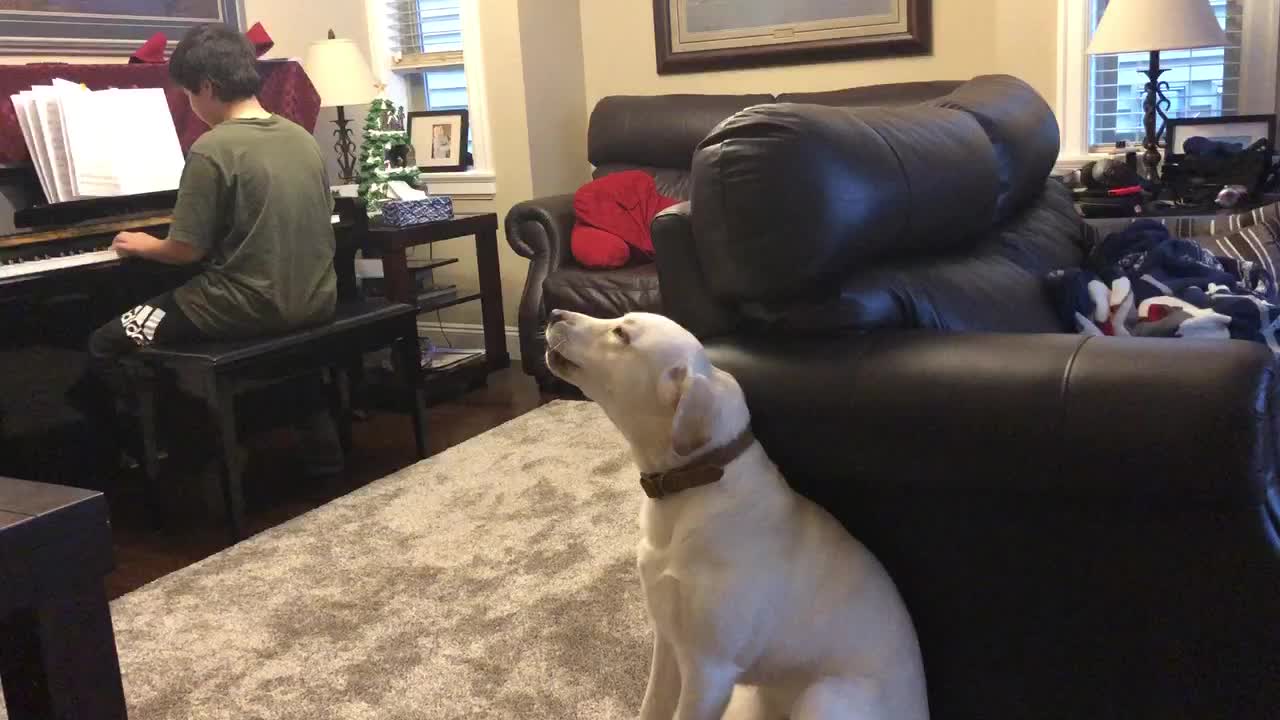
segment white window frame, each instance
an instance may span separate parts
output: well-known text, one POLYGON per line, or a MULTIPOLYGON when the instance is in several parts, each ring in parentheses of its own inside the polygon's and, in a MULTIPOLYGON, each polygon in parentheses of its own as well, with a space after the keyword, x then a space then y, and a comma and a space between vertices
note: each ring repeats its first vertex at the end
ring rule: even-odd
MULTIPOLYGON (((1058 0, 1058 74, 1056 108, 1061 138, 1061 149, 1055 172, 1065 173, 1103 155, 1091 152, 1088 140, 1088 110, 1090 62, 1086 51, 1090 34, 1090 0, 1058 0)), ((1280 0, 1247 0, 1243 25, 1239 113, 1244 114, 1272 114, 1280 110, 1277 104, 1277 67, 1280 59, 1280 0)))
MULTIPOLYGON (((463 28, 463 67, 467 82, 469 123, 474 148, 473 155, 474 167, 463 172, 433 173, 427 177, 427 192, 434 195, 447 195, 458 198, 482 200, 494 198, 497 193, 497 179, 494 169, 484 68, 483 33, 479 31, 479 0, 462 0, 460 6, 463 28)), ((389 23, 386 13, 386 0, 366 0, 366 11, 370 37, 371 64, 375 76, 386 85, 389 97, 400 106, 406 104, 408 98, 404 80, 395 72, 391 57, 389 23)))

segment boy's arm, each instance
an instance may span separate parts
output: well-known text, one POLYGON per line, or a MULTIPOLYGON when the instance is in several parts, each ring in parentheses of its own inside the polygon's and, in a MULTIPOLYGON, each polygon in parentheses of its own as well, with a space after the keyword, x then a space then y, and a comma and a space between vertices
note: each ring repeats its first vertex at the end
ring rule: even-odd
MULTIPOLYGON (((223 219, 229 215, 223 206, 225 181, 221 169, 212 159, 198 152, 190 152, 184 167, 167 239, 163 240, 146 235, 140 240, 134 239, 141 248, 136 254, 142 257, 172 264, 189 264, 200 261, 214 246, 217 235, 222 231, 223 219)), ((122 232, 121 236, 140 235, 122 232)))
POLYGON ((113 239, 112 248, 123 256, 137 257, 173 265, 186 265, 198 262, 207 254, 204 249, 188 243, 157 238, 145 233, 137 232, 121 232, 113 239))

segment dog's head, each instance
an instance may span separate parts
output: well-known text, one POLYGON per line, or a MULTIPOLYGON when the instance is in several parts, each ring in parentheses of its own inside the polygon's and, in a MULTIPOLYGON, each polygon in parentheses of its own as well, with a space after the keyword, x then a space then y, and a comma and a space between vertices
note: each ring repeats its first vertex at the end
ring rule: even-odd
POLYGON ((647 313, 631 313, 617 319, 602 319, 559 310, 552 312, 547 331, 547 365, 556 376, 575 385, 601 406, 631 443, 642 466, 669 466, 732 439, 749 421, 741 389, 732 377, 712 366, 699 340, 671 319, 647 313))

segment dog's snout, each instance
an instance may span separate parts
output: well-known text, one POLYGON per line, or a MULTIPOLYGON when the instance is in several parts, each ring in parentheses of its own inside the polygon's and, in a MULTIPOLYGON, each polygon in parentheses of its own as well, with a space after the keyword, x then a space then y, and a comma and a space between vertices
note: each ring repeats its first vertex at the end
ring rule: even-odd
POLYGON ((565 312, 557 309, 558 310, 553 310, 549 313, 548 326, 558 322, 567 321, 567 316, 565 312))

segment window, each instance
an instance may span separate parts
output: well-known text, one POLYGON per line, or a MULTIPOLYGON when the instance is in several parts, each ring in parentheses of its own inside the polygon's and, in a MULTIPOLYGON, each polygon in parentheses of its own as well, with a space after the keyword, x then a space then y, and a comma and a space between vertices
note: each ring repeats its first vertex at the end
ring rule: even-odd
MULTIPOLYGON (((1241 88, 1242 42, 1246 0, 1208 0, 1227 35, 1228 43, 1225 47, 1160 52, 1160 63, 1167 70, 1160 79, 1170 84, 1165 93, 1171 104, 1166 113, 1171 118, 1233 115, 1240 112, 1241 88)), ((1095 57, 1090 59, 1087 144, 1091 149, 1100 150, 1112 147, 1119 141, 1140 144, 1145 136, 1143 124, 1146 76, 1141 73, 1149 66, 1149 53, 1141 52, 1095 57)), ((1097 26, 1110 0, 1090 0, 1090 31, 1097 26)))
MULTIPOLYGON (((411 111, 469 109, 469 100, 463 50, 463 0, 389 0, 393 26, 392 31, 394 60, 392 69, 406 81, 407 109, 411 111)), ((473 152, 473 134, 468 139, 468 150, 473 152)))
MULTIPOLYGON (((1059 121, 1062 145, 1056 172, 1067 172, 1095 157, 1091 154, 1112 149, 1116 140, 1142 140, 1141 106, 1145 77, 1138 73, 1147 65, 1146 53, 1091 57, 1086 53, 1092 31, 1107 5, 1106 0, 1058 0, 1058 83, 1054 109, 1059 121)), ((1169 82, 1170 116, 1271 114, 1277 111, 1277 57, 1280 53, 1280 0, 1204 0, 1214 9, 1230 40, 1226 48, 1161 52, 1162 65, 1168 69, 1161 79, 1169 82)))

